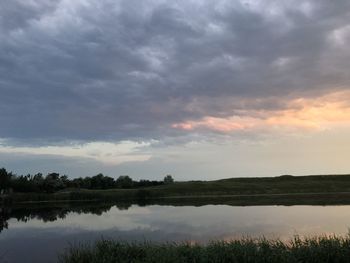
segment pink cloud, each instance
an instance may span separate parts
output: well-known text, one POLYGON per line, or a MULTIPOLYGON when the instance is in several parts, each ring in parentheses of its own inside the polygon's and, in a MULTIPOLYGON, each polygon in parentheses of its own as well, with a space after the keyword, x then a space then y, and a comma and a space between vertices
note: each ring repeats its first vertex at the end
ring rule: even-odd
POLYGON ((281 129, 317 130, 329 128, 335 125, 339 125, 350 124, 350 91, 337 91, 315 98, 298 98, 285 101, 285 109, 269 110, 251 110, 247 109, 243 111, 241 116, 236 115, 225 117, 206 116, 199 120, 190 120, 173 124, 173 128, 187 131, 198 130, 210 130, 224 133, 228 133, 245 130, 264 129, 281 129))

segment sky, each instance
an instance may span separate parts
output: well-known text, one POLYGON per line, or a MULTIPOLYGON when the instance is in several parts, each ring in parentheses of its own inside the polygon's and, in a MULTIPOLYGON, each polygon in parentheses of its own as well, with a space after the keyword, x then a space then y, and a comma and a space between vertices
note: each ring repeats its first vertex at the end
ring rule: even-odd
POLYGON ((350 173, 350 73, 350 2, 321 0, 300 1, 244 0, 180 0, 176 1, 154 0, 2 0, 0 4, 0 166, 19 174, 54 171, 74 177, 91 176, 100 172, 113 177, 126 174, 135 179, 161 179, 167 174, 172 174, 175 180, 209 180, 232 177, 350 173))

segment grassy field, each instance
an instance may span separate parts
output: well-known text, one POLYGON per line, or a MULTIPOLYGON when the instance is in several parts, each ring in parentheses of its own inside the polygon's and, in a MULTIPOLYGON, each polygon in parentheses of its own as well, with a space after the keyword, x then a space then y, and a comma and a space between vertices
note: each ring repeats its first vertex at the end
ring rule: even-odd
POLYGON ((285 176, 266 178, 236 178, 211 181, 199 181, 177 182, 172 184, 146 188, 130 189, 92 190, 69 190, 52 194, 30 193, 17 193, 12 195, 13 203, 34 202, 85 200, 86 201, 99 201, 145 200, 164 199, 170 200, 181 199, 195 199, 205 201, 223 199, 227 199, 250 203, 259 200, 264 204, 268 203, 274 200, 281 200, 282 203, 288 204, 292 204, 293 200, 315 200, 316 203, 321 204, 326 201, 345 203, 350 201, 350 175, 322 175, 318 176, 285 176))
POLYGON ((350 237, 334 237, 323 237, 304 239, 297 237, 287 243, 277 240, 255 239, 246 239, 224 242, 226 241, 219 241, 203 245, 185 243, 181 244, 171 243, 166 244, 146 243, 126 243, 114 241, 99 241, 94 246, 84 245, 69 248, 60 258, 59 262, 64 263, 124 263, 128 262, 136 263, 140 262, 149 263, 153 262, 172 263, 229 263, 315 263, 341 263, 350 262, 350 237))
POLYGON ((254 178, 235 178, 212 181, 201 181, 179 182, 174 184, 156 187, 153 189, 163 194, 165 193, 170 196, 173 195, 221 195, 225 194, 232 195, 270 194, 289 193, 307 193, 330 192, 350 192, 350 175, 321 175, 317 176, 289 176, 254 178))

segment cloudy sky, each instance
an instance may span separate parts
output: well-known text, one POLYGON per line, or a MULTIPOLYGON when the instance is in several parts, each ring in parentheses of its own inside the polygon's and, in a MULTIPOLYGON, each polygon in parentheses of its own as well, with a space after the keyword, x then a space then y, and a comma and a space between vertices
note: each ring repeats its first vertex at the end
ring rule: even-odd
POLYGON ((350 50, 350 2, 321 0, 310 1, 228 0, 167 0, 2 0, 0 4, 0 165, 17 173, 27 173, 56 171, 73 177, 91 175, 101 172, 116 177, 126 173, 136 179, 142 178, 159 179, 170 172, 177 180, 195 179, 209 179, 244 176, 273 176, 284 174, 350 173, 350 50))

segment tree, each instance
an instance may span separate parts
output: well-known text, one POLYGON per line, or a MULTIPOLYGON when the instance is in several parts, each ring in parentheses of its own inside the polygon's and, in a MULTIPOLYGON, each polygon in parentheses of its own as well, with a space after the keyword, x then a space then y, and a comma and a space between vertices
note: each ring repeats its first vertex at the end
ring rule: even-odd
POLYGON ((69 179, 67 175, 62 175, 60 178, 61 181, 66 185, 70 184, 69 183, 69 179))
POLYGON ((0 192, 3 189, 4 190, 10 187, 10 182, 12 174, 7 172, 5 168, 1 168, 0 171, 0 192))
POLYGON ((43 189, 45 192, 52 193, 65 188, 64 184, 60 178, 60 175, 57 173, 49 173, 45 178, 43 182, 43 189))
POLYGON ((106 176, 105 176, 101 173, 97 175, 92 177, 91 180, 91 188, 94 189, 107 189, 114 188, 115 184, 114 178, 106 176))
POLYGON ((166 184, 170 184, 174 183, 174 180, 172 176, 170 175, 166 175, 164 178, 164 183, 166 184))
POLYGON ((133 186, 133 182, 131 178, 127 175, 123 175, 125 176, 119 176, 117 180, 116 179, 116 183, 117 187, 126 188, 131 188, 133 186))
POLYGON ((31 183, 32 181, 34 191, 38 192, 43 191, 44 185, 44 178, 42 173, 39 173, 35 174, 32 178, 31 183))

